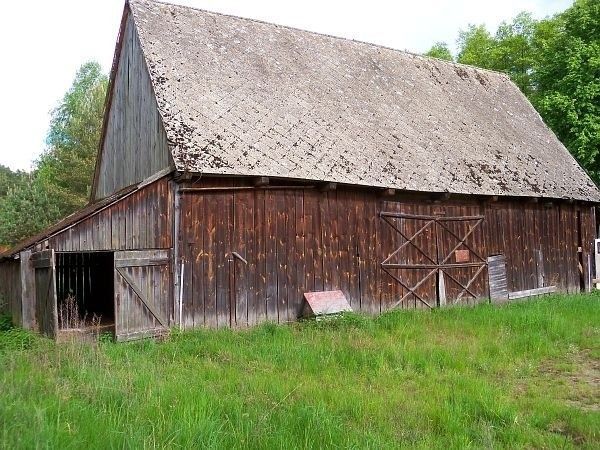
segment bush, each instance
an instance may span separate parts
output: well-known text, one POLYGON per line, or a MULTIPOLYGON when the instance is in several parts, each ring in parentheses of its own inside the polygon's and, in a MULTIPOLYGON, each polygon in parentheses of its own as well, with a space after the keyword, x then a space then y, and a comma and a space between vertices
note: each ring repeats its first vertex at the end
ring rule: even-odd
POLYGON ((0 314, 0 332, 5 331, 7 331, 13 328, 12 320, 11 317, 5 314, 0 314))
POLYGON ((31 332, 18 328, 13 328, 4 331, 0 331, 0 353, 4 351, 26 350, 32 348, 34 341, 35 343, 36 336, 31 332))

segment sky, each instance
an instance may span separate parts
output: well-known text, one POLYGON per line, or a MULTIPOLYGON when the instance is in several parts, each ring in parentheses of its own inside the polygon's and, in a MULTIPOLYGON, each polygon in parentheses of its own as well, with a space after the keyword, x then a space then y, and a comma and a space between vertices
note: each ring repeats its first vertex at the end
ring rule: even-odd
MULTIPOLYGON (((13 169, 29 170, 44 148, 51 113, 71 84, 78 68, 86 61, 97 60, 108 74, 111 66, 124 0, 33 0, 28 2, 4 1, 0 7, 0 52, 3 61, 0 79, 2 107, 0 111, 0 163, 13 169)), ((373 0, 367 1, 339 0, 311 0, 293 1, 271 0, 175 0, 171 2, 210 10, 383 45, 422 54, 435 42, 446 41, 454 51, 458 31, 472 24, 484 24, 493 32, 502 21, 509 21, 521 11, 530 11, 536 19, 549 16, 568 8, 573 0, 373 0)))

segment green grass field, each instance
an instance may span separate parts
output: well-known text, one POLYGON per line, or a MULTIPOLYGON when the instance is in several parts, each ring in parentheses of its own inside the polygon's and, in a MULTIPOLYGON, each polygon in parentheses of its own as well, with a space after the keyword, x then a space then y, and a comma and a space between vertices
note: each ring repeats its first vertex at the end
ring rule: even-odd
POLYGON ((331 322, 307 322, 286 326, 265 325, 251 330, 235 331, 225 330, 176 333, 164 342, 77 344, 60 345, 16 329, 0 331, 0 448, 374 448, 514 448, 600 448, 600 294, 575 296, 555 296, 498 307, 455 308, 430 311, 397 311, 374 318, 351 315, 331 322))

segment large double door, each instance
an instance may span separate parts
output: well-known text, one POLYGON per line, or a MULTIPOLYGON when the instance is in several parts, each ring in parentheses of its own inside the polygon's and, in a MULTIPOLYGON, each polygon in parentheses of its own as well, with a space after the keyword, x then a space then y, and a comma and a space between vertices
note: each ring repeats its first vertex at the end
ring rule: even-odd
POLYGON ((381 212, 380 217, 385 226, 390 227, 399 245, 389 252, 380 265, 381 269, 401 287, 400 292, 391 307, 400 307, 404 302, 415 301, 419 304, 430 308, 440 306, 463 303, 487 296, 487 290, 485 277, 487 264, 479 245, 482 241, 482 226, 484 216, 476 215, 464 216, 420 215, 397 212, 381 212))

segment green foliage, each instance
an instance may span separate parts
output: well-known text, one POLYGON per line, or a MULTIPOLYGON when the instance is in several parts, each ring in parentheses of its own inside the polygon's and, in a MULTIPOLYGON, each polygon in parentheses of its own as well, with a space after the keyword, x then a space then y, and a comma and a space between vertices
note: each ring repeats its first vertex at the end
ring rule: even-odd
POLYGON ((470 25, 466 31, 460 31, 458 41, 459 51, 458 62, 507 73, 526 95, 530 93, 532 88, 530 76, 534 58, 534 52, 532 42, 536 24, 529 13, 524 12, 517 15, 511 23, 502 22, 493 37, 483 25, 478 26, 470 25))
POLYGON ((0 165, 0 246, 10 246, 25 238, 31 236, 85 205, 89 196, 95 162, 101 131, 103 109, 107 86, 107 78, 101 71, 99 64, 92 62, 83 65, 78 72, 71 87, 57 108, 53 111, 47 141, 48 148, 41 157, 32 173, 14 172, 0 165))
POLYGON ((47 139, 48 149, 41 157, 37 166, 37 178, 56 205, 61 215, 67 215, 86 204, 89 196, 101 132, 104 103, 108 81, 99 64, 94 62, 88 62, 80 68, 70 89, 65 95, 61 103, 53 112, 47 139))
POLYGON ((15 327, 11 327, 5 330, 0 329, 0 355, 4 352, 8 352, 12 353, 18 351, 28 350, 34 347, 39 338, 31 332, 15 327))
POLYGON ((459 49, 457 62, 484 68, 493 69, 494 61, 491 56, 496 44, 495 40, 483 25, 477 26, 473 25, 469 25, 468 29, 459 31, 458 43, 459 49))
POLYGON ((535 51, 532 44, 536 23, 529 13, 522 12, 516 16, 511 23, 502 22, 496 33, 495 39, 495 43, 491 57, 493 61, 493 69, 507 73, 526 96, 532 94, 532 82, 531 78, 532 70, 535 60, 535 51))
POLYGON ((203 330, 173 333, 165 342, 145 341, 126 344, 55 344, 41 337, 20 347, 0 331, 0 448, 464 448, 599 448, 600 417, 597 411, 597 362, 600 355, 600 295, 557 296, 497 307, 448 308, 431 311, 395 311, 373 318, 347 313, 337 320, 318 322, 311 321, 285 326, 269 324, 248 330, 203 330))
POLYGON ((8 192, 12 187, 26 183, 29 177, 27 173, 22 171, 13 172, 10 168, 0 165, 0 200, 6 196, 8 192))
POLYGON ((444 42, 437 42, 432 46, 430 50, 425 53, 425 55, 436 58, 449 61, 453 61, 453 57, 446 43, 444 42))
POLYGON ((8 331, 9 330, 13 328, 12 320, 10 316, 0 313, 0 332, 8 331))
POLYGON ((600 180, 600 2, 593 0, 578 0, 568 10, 552 19, 542 21, 537 28, 534 40, 537 58, 534 75, 538 90, 532 99, 544 119, 579 161, 590 173, 598 184, 600 180))
POLYGON ((21 240, 31 236, 55 222, 60 216, 60 211, 45 189, 35 180, 28 183, 17 185, 10 189, 5 197, 0 200, 0 244, 11 245, 21 240))

